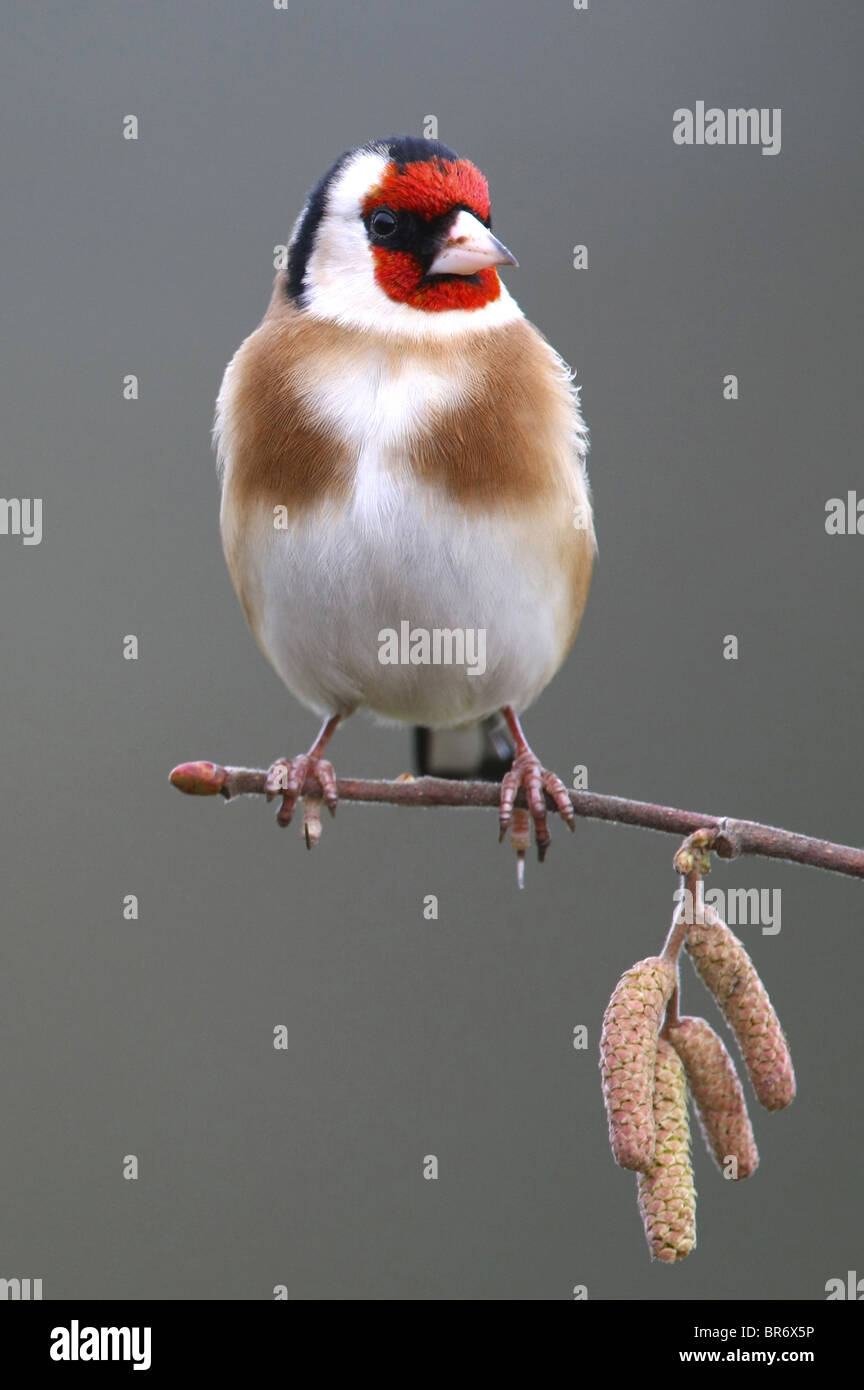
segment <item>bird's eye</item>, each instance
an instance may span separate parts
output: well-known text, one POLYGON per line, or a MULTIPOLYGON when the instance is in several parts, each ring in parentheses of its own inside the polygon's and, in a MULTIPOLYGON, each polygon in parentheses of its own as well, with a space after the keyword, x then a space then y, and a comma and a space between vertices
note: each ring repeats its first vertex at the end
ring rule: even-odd
POLYGON ((396 230, 398 223, 397 215, 389 209, 382 208, 377 210, 372 214, 369 225, 372 233, 377 239, 385 239, 391 236, 396 230))

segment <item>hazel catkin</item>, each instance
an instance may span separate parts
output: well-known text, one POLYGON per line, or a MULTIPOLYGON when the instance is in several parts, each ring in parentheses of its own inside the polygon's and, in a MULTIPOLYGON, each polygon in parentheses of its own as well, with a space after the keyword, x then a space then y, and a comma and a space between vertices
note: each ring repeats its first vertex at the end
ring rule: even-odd
POLYGON ((739 1180, 752 1175, 758 1165, 758 1152, 748 1114, 744 1093, 733 1062, 723 1042, 706 1020, 696 1017, 684 1017, 668 1029, 668 1038, 683 1063, 688 1086, 706 1146, 724 1175, 739 1180))
POLYGON ((666 1007, 676 982, 676 967, 660 957, 649 957, 632 966, 619 980, 604 1014, 601 1036, 601 1066, 603 1093, 608 1117, 610 1142, 616 1162, 627 1169, 646 1170, 654 1160, 655 1132, 653 1113, 654 1077, 658 1035, 666 1007))
POLYGON ((686 948, 703 982, 716 999, 736 1039, 756 1094, 761 1104, 768 1110, 779 1110, 789 1105, 796 1094, 795 1078, 789 1049, 778 1018, 759 976, 742 943, 721 920, 711 907, 705 906, 704 922, 696 922, 690 928, 686 943, 686 948))
POLYGON ((637 1175, 637 1197, 646 1237, 653 1258, 670 1264, 685 1258, 695 1246, 695 1190, 690 1155, 690 1134, 687 1110, 687 1088, 683 1063, 672 1045, 664 1038, 659 1038, 656 1051, 653 1116, 656 1139, 654 1159, 649 1169, 637 1175))

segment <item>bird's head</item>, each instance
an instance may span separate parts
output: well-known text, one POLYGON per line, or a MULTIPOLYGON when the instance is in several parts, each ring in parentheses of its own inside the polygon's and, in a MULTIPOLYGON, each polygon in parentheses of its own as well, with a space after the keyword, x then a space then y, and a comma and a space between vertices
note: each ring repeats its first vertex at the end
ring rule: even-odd
POLYGON ((407 137, 396 137, 374 142, 342 155, 312 191, 294 228, 289 251, 287 291, 294 304, 316 316, 366 328, 449 333, 474 323, 503 322, 520 314, 499 279, 496 266, 518 264, 512 254, 492 235, 488 186, 478 168, 436 141, 407 137))

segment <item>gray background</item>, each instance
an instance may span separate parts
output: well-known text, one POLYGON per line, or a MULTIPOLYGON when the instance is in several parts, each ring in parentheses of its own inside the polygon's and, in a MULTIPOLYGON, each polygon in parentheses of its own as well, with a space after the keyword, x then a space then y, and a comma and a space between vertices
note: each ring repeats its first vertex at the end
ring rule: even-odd
MULTIPOLYGON (((781 935, 743 929, 792 1040, 800 1097, 788 1113, 754 1116, 763 1164, 741 1187, 722 1182, 696 1141, 700 1246, 678 1269, 650 1265, 628 1175, 609 1156, 595 1058, 601 1012, 622 969, 660 946, 671 910, 671 838, 584 822, 574 841, 560 828, 544 868, 531 861, 522 897, 490 814, 342 808, 313 856, 261 801, 193 802, 169 789, 170 766, 194 756, 258 766, 308 745, 315 721, 288 697, 248 636, 221 557, 209 427, 223 366, 268 301, 274 244, 285 240, 307 189, 344 147, 439 118, 441 136, 491 179, 496 230, 521 260, 507 280, 525 310, 577 369, 590 428, 600 559, 583 630, 569 663, 526 720, 536 751, 564 774, 586 762, 592 789, 761 820, 861 843, 862 538, 825 536, 825 499, 862 485, 856 288, 860 285, 860 5, 752 1, 527 5, 526 1, 269 5, 195 0, 172 6, 49 0, 7 11, 2 69, 4 276, 1 384, 4 495, 44 497, 43 545, 0 536, 5 900, 0 998, 0 1276, 42 1277, 45 1297, 269 1298, 278 1282, 296 1299, 565 1299, 579 1282, 597 1299, 823 1298, 825 1280, 864 1267, 860 1209, 862 884, 759 860, 717 867, 714 885, 783 889, 781 935), (672 110, 696 103, 783 107, 783 152, 674 146, 672 110), (740 375, 740 401, 721 400, 723 373, 740 375), (140 375, 141 400, 123 402, 124 373, 140 375), (120 138, 123 115, 141 118, 138 144, 120 138), (571 270, 574 243, 588 243, 590 269, 571 270), (140 636, 138 663, 121 659, 124 634, 140 636), (140 920, 122 920, 124 894, 140 895, 140 920), (740 660, 720 658, 725 633, 739 635, 740 660), (571 1049, 575 1024, 589 1026, 589 1051, 571 1049), (422 919, 426 893, 439 894, 439 921, 422 919), (440 1158, 437 1184, 420 1176, 428 1153, 440 1158), (121 1177, 128 1153, 141 1162, 137 1184, 121 1177), (277 1023, 289 1028, 289 1051, 272 1049, 277 1023)), ((409 765, 409 735, 356 718, 337 738, 333 755, 341 775, 395 776, 409 765)), ((709 1000, 687 967, 685 1008, 709 1012, 709 1000)))

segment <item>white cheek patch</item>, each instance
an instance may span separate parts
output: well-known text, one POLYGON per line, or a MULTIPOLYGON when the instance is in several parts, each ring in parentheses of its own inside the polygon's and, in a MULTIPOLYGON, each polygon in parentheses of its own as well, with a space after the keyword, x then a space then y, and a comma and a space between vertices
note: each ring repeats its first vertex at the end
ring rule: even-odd
POLYGON ((314 248, 308 260, 304 289, 307 303, 336 285, 337 289, 344 283, 347 293, 356 292, 356 286, 352 292, 353 280, 374 281, 374 262, 365 227, 358 215, 351 221, 336 224, 330 217, 325 216, 319 225, 314 248))
POLYGON ((388 163, 387 157, 379 153, 360 151, 343 168, 328 191, 325 211, 317 229, 314 248, 308 261, 304 284, 305 306, 317 316, 347 322, 345 314, 373 315, 389 302, 374 279, 374 261, 362 215, 362 205, 370 189, 380 182, 388 163))

